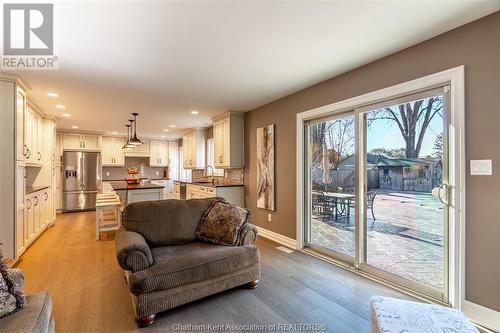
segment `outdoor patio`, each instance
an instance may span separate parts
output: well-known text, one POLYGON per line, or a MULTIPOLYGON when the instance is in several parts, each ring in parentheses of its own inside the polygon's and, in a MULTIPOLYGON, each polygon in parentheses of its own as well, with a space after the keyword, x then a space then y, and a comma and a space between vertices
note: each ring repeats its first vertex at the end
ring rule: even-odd
MULTIPOLYGON (((402 192, 376 189, 377 194, 374 203, 375 222, 369 211, 368 213, 367 262, 371 265, 406 278, 437 289, 443 289, 443 260, 444 256, 443 243, 443 212, 441 202, 428 193, 402 192)), ((354 256, 354 211, 351 207, 350 217, 341 217, 335 220, 333 216, 326 216, 314 215, 312 222, 312 243, 350 256, 354 256)))

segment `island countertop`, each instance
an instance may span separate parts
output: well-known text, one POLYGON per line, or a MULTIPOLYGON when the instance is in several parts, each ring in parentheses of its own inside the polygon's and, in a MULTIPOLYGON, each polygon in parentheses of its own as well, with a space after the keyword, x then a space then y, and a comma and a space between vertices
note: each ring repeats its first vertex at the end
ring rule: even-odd
POLYGON ((155 189, 163 189, 163 187, 161 186, 149 183, 129 184, 125 181, 112 181, 108 182, 110 183, 114 190, 127 190, 127 191, 132 190, 136 190, 155 189))
POLYGON ((211 182, 201 182, 181 181, 177 181, 177 180, 173 182, 176 183, 181 183, 194 185, 201 186, 217 188, 228 187, 242 187, 245 185, 241 184, 221 183, 215 183, 215 184, 211 182))

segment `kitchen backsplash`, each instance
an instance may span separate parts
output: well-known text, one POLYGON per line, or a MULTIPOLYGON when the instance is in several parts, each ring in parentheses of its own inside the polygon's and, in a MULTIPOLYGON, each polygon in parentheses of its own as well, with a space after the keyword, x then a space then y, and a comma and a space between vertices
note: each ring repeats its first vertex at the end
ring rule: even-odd
POLYGON ((103 180, 121 180, 129 177, 127 170, 128 168, 135 167, 139 170, 139 174, 135 177, 143 177, 151 179, 166 179, 168 174, 168 167, 149 167, 149 157, 125 157, 125 166, 121 167, 102 167, 102 176, 103 180), (143 165, 144 175, 141 175, 141 167, 143 165))
MULTIPOLYGON (((225 170, 224 171, 224 176, 218 176, 216 177, 219 183, 226 184, 243 184, 243 169, 227 169, 225 170)), ((204 170, 192 170, 192 181, 198 181, 205 180, 206 176, 204 170)))

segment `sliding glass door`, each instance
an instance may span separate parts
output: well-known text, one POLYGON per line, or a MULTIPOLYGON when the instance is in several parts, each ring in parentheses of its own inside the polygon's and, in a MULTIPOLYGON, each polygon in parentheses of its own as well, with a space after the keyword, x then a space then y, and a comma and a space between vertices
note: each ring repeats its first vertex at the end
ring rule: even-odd
POLYGON ((309 210, 307 221, 306 246, 346 262, 356 268, 383 279, 445 302, 448 300, 448 185, 448 115, 447 86, 434 89, 358 108, 349 112, 308 122, 306 133, 308 137, 307 195, 309 210))

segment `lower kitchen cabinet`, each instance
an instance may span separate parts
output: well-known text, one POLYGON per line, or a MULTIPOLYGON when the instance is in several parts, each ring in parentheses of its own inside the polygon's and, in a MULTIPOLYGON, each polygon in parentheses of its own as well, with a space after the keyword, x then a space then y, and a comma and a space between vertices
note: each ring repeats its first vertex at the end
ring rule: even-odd
POLYGON ((244 205, 244 186, 215 186, 217 187, 199 185, 195 184, 186 184, 186 199, 207 198, 216 197, 220 197, 224 198, 227 202, 243 207, 244 205))
POLYGON ((26 195, 24 210, 18 210, 16 230, 17 236, 16 240, 17 256, 19 257, 32 242, 45 230, 48 225, 52 223, 53 217, 53 205, 51 201, 52 195, 50 187, 26 195))

